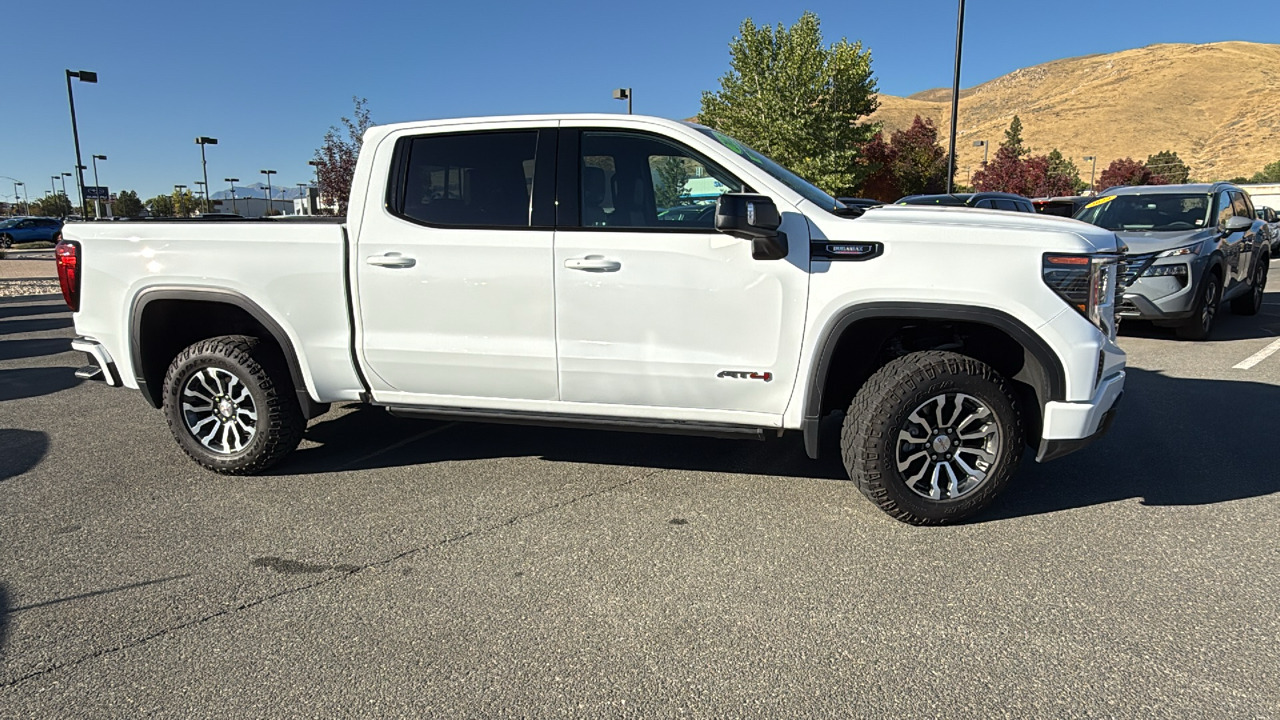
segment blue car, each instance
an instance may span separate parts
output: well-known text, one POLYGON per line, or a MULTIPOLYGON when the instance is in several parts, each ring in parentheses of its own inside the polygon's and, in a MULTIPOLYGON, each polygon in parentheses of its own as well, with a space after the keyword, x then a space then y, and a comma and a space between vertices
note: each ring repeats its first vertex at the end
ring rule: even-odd
POLYGON ((0 222, 0 247, 5 248, 11 247, 15 244, 37 241, 52 241, 62 228, 63 221, 52 218, 28 217, 13 218, 0 222))

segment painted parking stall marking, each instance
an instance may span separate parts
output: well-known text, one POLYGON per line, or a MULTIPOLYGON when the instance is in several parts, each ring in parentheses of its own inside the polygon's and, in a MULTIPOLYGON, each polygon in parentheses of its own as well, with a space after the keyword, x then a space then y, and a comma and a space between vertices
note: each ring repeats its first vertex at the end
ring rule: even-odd
POLYGON ((1232 367, 1235 369, 1245 370, 1250 369, 1264 360, 1268 357, 1280 350, 1280 339, 1277 339, 1267 346, 1253 355, 1232 367))

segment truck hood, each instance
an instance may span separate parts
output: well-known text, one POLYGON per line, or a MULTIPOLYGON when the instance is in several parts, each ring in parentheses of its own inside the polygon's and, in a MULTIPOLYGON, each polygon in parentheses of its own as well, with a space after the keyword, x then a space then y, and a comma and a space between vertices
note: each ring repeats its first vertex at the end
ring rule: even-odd
POLYGON ((1127 247, 1130 254, 1146 254, 1189 245, 1212 238, 1217 231, 1213 228, 1206 229, 1165 232, 1117 232, 1116 234, 1127 247))
POLYGON ((856 224, 925 224, 943 226, 957 226, 1021 232, 1017 235, 1020 242, 1028 242, 1025 232, 1044 233, 1047 249, 1093 252, 1116 252, 1119 244, 1116 233, 1094 225, 1063 217, 1007 211, 970 208, 899 205, 886 205, 868 210, 863 216, 847 221, 856 224), (1082 247, 1063 247, 1061 241, 1052 239, 1069 236, 1074 240, 1070 243, 1082 247))

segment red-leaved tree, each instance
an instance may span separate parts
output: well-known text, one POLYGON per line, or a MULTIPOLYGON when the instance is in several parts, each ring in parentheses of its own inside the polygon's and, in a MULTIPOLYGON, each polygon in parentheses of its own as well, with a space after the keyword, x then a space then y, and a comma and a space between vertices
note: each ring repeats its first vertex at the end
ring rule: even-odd
POLYGON ((875 169, 864 183, 861 192, 864 197, 890 202, 907 195, 939 193, 945 190, 948 167, 948 155, 938 142, 937 128, 930 119, 923 119, 917 115, 910 127, 893 132, 887 143, 880 133, 863 146, 862 155, 866 163, 875 169))
POLYGON ((983 168, 973 173, 972 183, 975 190, 985 192, 1008 192, 1022 195, 1026 193, 1028 184, 1026 161, 1021 158, 1015 148, 1002 145, 997 152, 994 159, 985 164, 983 168))
POLYGON ((367 106, 367 99, 353 97, 354 109, 353 118, 341 117, 340 121, 343 127, 331 126, 325 135, 323 144, 315 153, 314 160, 321 203, 327 205, 337 205, 339 215, 346 215, 352 181, 364 132, 373 124, 367 106))
POLYGON ((1122 186, 1162 185, 1169 183, 1164 177, 1152 173, 1145 163, 1128 158, 1114 160, 1099 176, 1099 187, 1104 189, 1109 187, 1122 186))

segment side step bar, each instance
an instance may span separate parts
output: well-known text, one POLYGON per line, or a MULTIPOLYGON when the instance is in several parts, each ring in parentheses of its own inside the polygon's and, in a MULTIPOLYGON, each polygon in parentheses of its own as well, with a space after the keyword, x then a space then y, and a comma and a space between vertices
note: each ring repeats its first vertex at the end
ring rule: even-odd
POLYGON ((597 416, 464 408, 403 406, 382 406, 391 414, 398 417, 443 420, 467 421, 502 424, 533 425, 568 428, 693 435, 734 439, 754 439, 764 441, 767 432, 777 432, 776 430, 758 427, 672 420, 621 418, 597 416))

